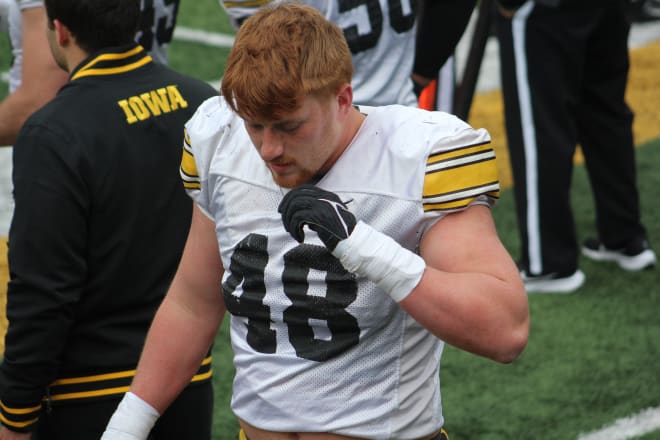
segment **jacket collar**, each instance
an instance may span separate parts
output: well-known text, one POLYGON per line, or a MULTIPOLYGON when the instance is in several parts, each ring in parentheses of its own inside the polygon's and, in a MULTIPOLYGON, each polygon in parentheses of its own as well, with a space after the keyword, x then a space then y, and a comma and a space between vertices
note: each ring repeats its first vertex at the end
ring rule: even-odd
POLYGON ((128 45, 110 48, 105 49, 95 53, 86 59, 75 68, 71 74, 71 81, 88 76, 105 76, 123 73, 137 69, 147 64, 153 63, 152 58, 140 44, 132 43, 128 45))

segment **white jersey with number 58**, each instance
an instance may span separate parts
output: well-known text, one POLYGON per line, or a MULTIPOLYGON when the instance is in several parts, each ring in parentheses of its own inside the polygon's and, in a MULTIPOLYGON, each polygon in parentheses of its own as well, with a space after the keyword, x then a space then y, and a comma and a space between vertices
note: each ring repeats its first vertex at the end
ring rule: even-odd
MULTIPOLYGON (((352 84, 354 89, 354 103, 374 106, 378 105, 399 104, 410 106, 417 106, 417 101, 413 91, 410 77, 414 60, 415 42, 415 0, 304 0, 301 2, 316 8, 324 14, 328 20, 338 25, 343 31, 353 56, 354 75, 352 84)), ((219 0, 236 28, 261 6, 284 2, 288 0, 219 0)))

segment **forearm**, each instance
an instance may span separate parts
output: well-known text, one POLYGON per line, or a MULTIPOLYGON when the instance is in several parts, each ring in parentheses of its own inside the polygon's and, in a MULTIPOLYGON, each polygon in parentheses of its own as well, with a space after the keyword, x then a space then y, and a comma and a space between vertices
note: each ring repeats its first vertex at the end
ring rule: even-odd
POLYGON ((161 413, 190 381, 212 343, 226 311, 222 297, 221 283, 223 271, 213 221, 207 218, 195 203, 192 217, 190 231, 178 269, 167 294, 155 316, 148 334, 131 390, 161 413))
POLYGON ((448 215, 427 231, 420 245, 420 252, 427 266, 422 279, 409 296, 399 303, 407 312, 438 337, 459 348, 502 362, 509 362, 516 358, 526 345, 529 328, 529 316, 526 292, 515 263, 499 239, 489 208, 476 205, 458 213, 448 215))
POLYGON ((525 301, 520 300, 522 285, 515 273, 503 279, 484 273, 450 273, 427 267, 421 281, 411 293, 398 304, 417 321, 440 339, 458 348, 501 362, 512 362, 522 351, 525 346, 529 329, 528 313, 525 301))
POLYGON ((338 244, 333 253, 347 270, 367 278, 393 299, 418 322, 439 338, 459 348, 502 362, 513 361, 526 345, 528 330, 528 316, 526 296, 517 268, 497 237, 488 207, 476 206, 459 213, 447 216, 427 232, 421 244, 421 257, 368 225, 359 222, 349 237, 338 244))
POLYGON ((169 405, 190 382, 191 378, 195 374, 214 339, 223 316, 223 312, 212 305, 205 311, 196 312, 181 306, 173 298, 166 298, 159 309, 150 328, 131 389, 134 393, 147 402, 162 414, 169 405))

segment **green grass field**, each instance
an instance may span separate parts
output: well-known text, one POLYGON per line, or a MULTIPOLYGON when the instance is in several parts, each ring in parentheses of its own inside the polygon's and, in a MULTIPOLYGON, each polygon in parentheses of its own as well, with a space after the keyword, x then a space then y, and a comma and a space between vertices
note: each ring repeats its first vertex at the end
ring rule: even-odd
MULTIPOLYGON (((447 346, 443 358, 441 378, 446 428, 453 440, 577 439, 580 433, 588 432, 651 407, 660 407, 660 277, 657 269, 640 273, 627 273, 610 264, 595 264, 583 259, 580 264, 587 276, 587 283, 578 293, 571 295, 530 295, 531 331, 528 347, 517 362, 503 366, 447 346)), ((236 439, 238 431, 236 421, 229 407, 233 369, 226 321, 217 337, 214 353, 214 365, 216 400, 215 439, 236 439)), ((660 137, 638 148, 639 180, 644 220, 658 251, 660 240, 660 205, 657 192, 660 181, 660 137)), ((176 69, 209 81, 217 81, 221 76, 228 50, 198 44, 175 41, 170 49, 171 65, 176 69)), ((230 33, 231 29, 216 0, 183 0, 178 25, 216 32, 230 33)), ((580 238, 594 235, 594 212, 588 180, 583 166, 576 166, 572 194, 580 238)), ((515 258, 518 246, 512 192, 505 189, 494 213, 502 240, 515 258)), ((0 70, 5 71, 8 65, 6 39, 0 39, 0 70)), ((646 440, 660 439, 660 430, 637 437, 646 440)))

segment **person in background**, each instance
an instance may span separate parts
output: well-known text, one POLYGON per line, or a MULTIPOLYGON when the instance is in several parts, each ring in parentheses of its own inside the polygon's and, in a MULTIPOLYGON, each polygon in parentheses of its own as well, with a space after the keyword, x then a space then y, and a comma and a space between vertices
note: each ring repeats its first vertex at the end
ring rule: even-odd
POLYGON ((630 27, 625 0, 499 0, 496 26, 500 47, 506 130, 512 169, 521 247, 519 263, 528 292, 571 293, 583 285, 586 276, 579 268, 580 249, 570 199, 573 159, 577 143, 581 146, 594 197, 596 216, 595 238, 584 240, 581 253, 592 260, 614 262, 627 271, 636 271, 654 266, 656 259, 643 226, 636 177, 635 153, 632 129, 633 114, 624 100, 629 68, 628 37, 630 27))
MULTIPOLYGON (((45 0, 46 20, 43 27, 55 62, 71 76, 53 99, 27 119, 20 132, 13 153, 13 177, 15 208, 9 233, 7 304, 8 327, 3 361, 0 365, 0 440, 36 439, 45 440, 97 440, 132 379, 148 327, 176 271, 191 219, 192 206, 178 178, 184 125, 199 104, 218 93, 207 83, 180 74, 154 61, 144 48, 133 40, 141 18, 137 0, 45 0)), ((154 439, 210 439, 213 402, 209 353, 205 354, 190 384, 154 430, 154 439)))
POLYGON ((112 416, 102 440, 148 439, 150 428, 192 376, 213 341, 227 311, 231 314, 230 333, 236 370, 231 406, 249 440, 386 438, 435 440, 446 439, 440 394, 439 367, 444 343, 499 362, 513 362, 526 346, 529 330, 528 301, 517 267, 499 239, 490 210, 499 195, 496 161, 487 130, 476 130, 450 114, 397 105, 374 107, 353 105, 351 52, 341 29, 313 8, 293 2, 260 9, 242 24, 228 58, 220 97, 205 101, 187 124, 181 176, 195 202, 191 227, 180 266, 151 326, 131 389, 112 416))
MULTIPOLYGON (((355 103, 366 105, 376 105, 399 104, 409 106, 417 106, 417 100, 410 77, 412 70, 416 31, 416 1, 406 0, 370 0, 362 2, 343 2, 335 0, 303 0, 299 2, 316 8, 329 20, 337 25, 342 29, 351 51, 354 69, 353 85, 355 103)), ((236 30, 243 21, 263 7, 287 2, 292 0, 272 0, 258 1, 242 0, 234 1, 219 0, 236 30)))
MULTIPOLYGON (((0 25, 6 24, 10 42, 12 63, 9 72, 9 93, 0 103, 0 199, 3 205, 0 217, 7 220, 0 222, 1 236, 6 237, 9 218, 14 208, 11 184, 11 162, 12 148, 4 148, 14 146, 20 128, 31 114, 53 98, 57 92, 68 80, 68 73, 60 68, 54 61, 43 31, 46 25, 46 16, 43 4, 43 0, 0 0, 0 6, 6 1, 7 10, 3 14, 0 25)), ((180 0, 142 0, 141 5, 142 13, 136 39, 143 47, 148 48, 151 55, 157 62, 167 63, 167 48, 172 38, 180 0)), ((0 319, 0 337, 4 337, 6 328, 4 319, 0 319)))
MULTIPOLYGON (((8 4, 8 28, 13 59, 9 74, 9 94, 0 104, 0 146, 10 146, 14 144, 19 131, 28 116, 55 96, 60 87, 68 81, 68 73, 57 66, 50 53, 43 31, 46 21, 43 0, 10 0, 8 4)), ((139 27, 135 37, 137 42, 147 49, 157 62, 167 63, 167 47, 172 38, 180 0, 141 0, 142 13, 139 27)))
MULTIPOLYGON (((434 109, 452 112, 455 81, 454 50, 463 34, 477 0, 425 0, 421 2, 406 0, 389 1, 383 0, 371 0, 350 5, 332 0, 303 0, 300 2, 314 7, 320 11, 330 20, 342 28, 352 53, 355 72, 353 77, 354 99, 357 104, 372 105, 399 104, 418 107, 418 99, 422 90, 431 83, 439 85, 438 95, 442 94, 442 99, 434 109)), ((266 0, 258 2, 246 0, 231 1, 219 0, 236 30, 247 17, 262 7, 292 0, 266 0)))

